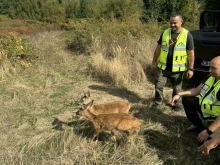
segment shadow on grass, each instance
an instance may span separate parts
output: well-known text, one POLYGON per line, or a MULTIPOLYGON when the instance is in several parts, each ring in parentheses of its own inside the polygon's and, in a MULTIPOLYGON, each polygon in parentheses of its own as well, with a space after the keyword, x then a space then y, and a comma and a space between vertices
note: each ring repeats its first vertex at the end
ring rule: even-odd
POLYGON ((194 134, 190 133, 186 134, 184 134, 180 137, 175 134, 171 133, 170 134, 166 134, 156 130, 148 129, 142 132, 145 137, 145 143, 149 146, 156 149, 158 157, 164 162, 163 165, 205 165, 209 164, 218 165, 220 162, 219 150, 213 151, 212 151, 210 155, 203 155, 197 151, 199 146, 196 138, 194 134))
POLYGON ((152 84, 155 84, 155 81, 156 73, 153 73, 151 70, 151 65, 148 65, 145 69, 144 71, 146 76, 147 80, 148 81, 152 84))
POLYGON ((121 88, 117 88, 109 86, 104 87, 104 86, 95 85, 91 85, 88 87, 94 90, 98 90, 107 92, 112 95, 115 96, 117 96, 127 100, 131 103, 136 103, 142 100, 142 98, 140 97, 135 93, 124 88, 123 89, 121 88))
POLYGON ((156 149, 158 157, 164 162, 164 165, 174 165, 172 164, 180 165, 184 164, 189 165, 194 165, 219 164, 220 159, 219 150, 213 151, 212 150, 211 155, 207 156, 203 155, 197 151, 200 145, 197 139, 197 134, 192 132, 185 132, 185 130, 190 124, 186 117, 182 115, 177 115, 175 111, 168 110, 164 112, 151 108, 149 105, 137 104, 132 107, 131 113, 138 118, 145 120, 142 126, 141 131, 145 139, 145 143, 146 145, 156 149), (163 128, 157 128, 155 123, 161 124, 163 128), (156 128, 152 130, 152 126, 156 128))
POLYGON ((69 122, 65 122, 58 120, 60 119, 55 118, 53 122, 52 121, 53 129, 60 131, 63 131, 65 126, 69 127, 73 127, 73 129, 74 133, 83 137, 88 137, 88 138, 92 137, 94 130, 94 128, 92 122, 91 122, 87 120, 79 120, 77 119, 73 121, 69 122))
MULTIPOLYGON (((69 122, 65 122, 61 121, 56 118, 55 118, 53 122, 52 121, 53 128, 51 128, 59 131, 63 131, 65 128, 63 127, 73 127, 73 131, 75 135, 78 135, 89 140, 92 139, 93 135, 95 131, 93 124, 93 123, 88 120, 84 119, 77 120, 69 122)), ((104 132, 100 132, 98 136, 94 139, 100 141, 106 141, 111 140, 111 136, 112 137, 109 133, 104 132)), ((122 143, 122 140, 120 138, 117 142, 118 144, 122 143)))

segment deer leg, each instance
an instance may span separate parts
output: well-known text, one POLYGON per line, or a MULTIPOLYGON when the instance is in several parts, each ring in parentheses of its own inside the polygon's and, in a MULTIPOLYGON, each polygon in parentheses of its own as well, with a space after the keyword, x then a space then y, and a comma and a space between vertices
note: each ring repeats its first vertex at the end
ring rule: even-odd
POLYGON ((116 140, 115 133, 114 131, 111 131, 112 138, 114 142, 114 149, 116 152, 117 146, 116 140))
POLYGON ((96 129, 94 134, 92 138, 89 143, 93 143, 92 142, 97 135, 103 130, 100 129, 96 129))
POLYGON ((116 143, 116 139, 114 131, 111 131, 112 138, 115 143, 116 143))
POLYGON ((130 131, 127 137, 127 138, 130 142, 131 137, 135 134, 136 134, 136 131, 134 131, 131 133, 130 131))
POLYGON ((128 131, 128 135, 127 138, 129 142, 131 138, 131 137, 138 133, 140 130, 140 128, 135 128, 132 130, 128 131))

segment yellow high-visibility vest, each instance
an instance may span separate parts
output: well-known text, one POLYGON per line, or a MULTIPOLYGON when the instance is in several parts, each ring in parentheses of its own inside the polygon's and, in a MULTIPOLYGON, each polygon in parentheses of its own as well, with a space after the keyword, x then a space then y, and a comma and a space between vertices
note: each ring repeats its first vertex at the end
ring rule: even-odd
MULTIPOLYGON (((182 30, 178 36, 177 39, 176 43, 174 47, 173 54, 173 61, 172 72, 186 71, 187 70, 188 62, 188 58, 186 48, 186 44, 187 40, 188 32, 189 31, 184 28, 182 28, 182 30)), ((165 70, 166 69, 167 57, 169 49, 169 41, 171 38, 171 29, 169 28, 164 31, 162 38, 161 49, 157 66, 163 70, 165 70)))
POLYGON ((217 92, 219 91, 220 87, 220 81, 219 79, 216 83, 214 77, 210 76, 207 80, 203 85, 199 96, 199 101, 203 115, 203 117, 208 119, 215 118, 220 115, 220 101, 217 100, 217 92))

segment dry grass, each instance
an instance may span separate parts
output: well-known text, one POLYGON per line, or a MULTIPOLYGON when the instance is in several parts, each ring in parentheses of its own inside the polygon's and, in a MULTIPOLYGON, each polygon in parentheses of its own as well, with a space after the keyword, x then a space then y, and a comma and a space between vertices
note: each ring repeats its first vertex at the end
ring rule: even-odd
POLYGON ((90 64, 90 68, 92 73, 97 77, 108 82, 109 83, 120 87, 124 87, 128 85, 141 83, 146 82, 146 76, 145 72, 149 66, 152 60, 152 56, 154 49, 156 41, 146 37, 146 40, 143 36, 143 39, 134 41, 136 39, 132 39, 120 42, 118 41, 112 45, 107 45, 101 46, 101 39, 99 42, 95 41, 94 49, 96 50, 96 53, 92 55, 92 60, 90 64), (127 47, 122 47, 123 43, 127 47))
POLYGON ((156 46, 156 39, 152 36, 146 34, 141 31, 139 35, 144 34, 140 37, 135 37, 131 35, 127 34, 128 35, 121 37, 111 37, 112 42, 105 41, 109 39, 98 37, 93 37, 93 49, 92 60, 90 63, 90 69, 89 67, 90 72, 101 80, 109 83, 119 87, 125 87, 129 85, 136 84, 136 85, 141 83, 146 82, 146 75, 150 77, 149 67, 151 63, 152 59, 152 55, 156 46))
MULTIPOLYGON (((111 48, 117 50, 120 61, 116 59, 114 64, 116 72, 112 69, 104 59, 103 54, 107 52, 98 50, 90 60, 90 56, 74 55, 66 49, 61 33, 57 31, 47 32, 25 37, 35 46, 35 51, 39 57, 38 63, 20 73, 1 81, 0 90, 0 124, 0 139, 1 143, 0 150, 0 164, 9 165, 42 165, 46 164, 57 165, 69 165, 76 164, 82 165, 93 164, 102 165, 106 164, 113 165, 150 165, 191 164, 195 165, 216 164, 219 159, 218 149, 209 156, 204 156, 197 152, 198 145, 195 134, 187 134, 183 132, 184 128, 189 125, 182 111, 178 112, 173 112, 169 110, 163 112, 152 109, 151 105, 153 90, 153 84, 145 77, 146 82, 138 80, 139 84, 129 84, 124 88, 120 88, 98 82, 86 74, 87 70, 87 61, 94 60, 100 66, 104 63, 105 67, 98 67, 101 70, 106 67, 116 75, 116 73, 121 74, 123 69, 126 71, 122 73, 135 74, 129 70, 132 65, 125 57, 126 53, 130 55, 138 55, 135 57, 141 66, 148 65, 152 55, 153 48, 151 39, 144 38, 136 43, 128 40, 131 45, 126 49, 117 43, 111 48), (124 143, 123 135, 118 137, 117 149, 114 149, 114 144, 109 137, 105 134, 100 135, 99 141, 95 143, 89 144, 88 143, 94 131, 91 123, 79 118, 74 115, 64 121, 60 122, 59 128, 55 122, 53 116, 76 110, 75 100, 88 88, 96 103, 100 103, 118 100, 126 100, 130 102, 132 106, 131 111, 137 118, 144 120, 139 135, 134 138, 130 143, 124 143), (99 56, 100 60, 95 60, 94 56, 99 56)), ((170 97, 171 92, 169 88, 165 89, 165 97, 170 97)), ((130 80, 126 77, 118 79, 125 84, 130 80)), ((138 70, 134 71, 142 78, 144 72, 138 70)), ((113 66, 114 58, 110 60, 113 66)))

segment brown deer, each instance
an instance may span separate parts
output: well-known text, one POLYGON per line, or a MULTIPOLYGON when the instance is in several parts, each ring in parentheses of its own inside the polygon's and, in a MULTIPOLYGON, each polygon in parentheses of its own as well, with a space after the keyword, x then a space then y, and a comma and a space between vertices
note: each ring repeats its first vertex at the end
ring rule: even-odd
POLYGON ((80 100, 79 103, 80 106, 89 105, 90 105, 89 111, 95 115, 103 114, 118 113, 128 113, 131 107, 129 102, 125 101, 116 101, 107 103, 99 104, 93 104, 94 102, 95 101, 90 98, 90 94, 89 92, 85 94, 84 95, 80 100))
POLYGON ((142 122, 142 120, 140 120, 133 116, 129 114, 123 113, 113 114, 115 113, 109 114, 104 114, 94 115, 94 114, 90 112, 89 107, 91 105, 84 105, 80 110, 75 113, 78 115, 80 115, 85 117, 90 120, 93 124, 95 129, 95 132, 90 142, 92 142, 97 135, 101 132, 104 131, 110 132, 112 135, 115 142, 116 140, 116 139, 114 135, 116 131, 124 131, 126 132, 128 136, 127 138, 130 139, 131 136, 137 134, 140 130, 140 126, 142 122))

